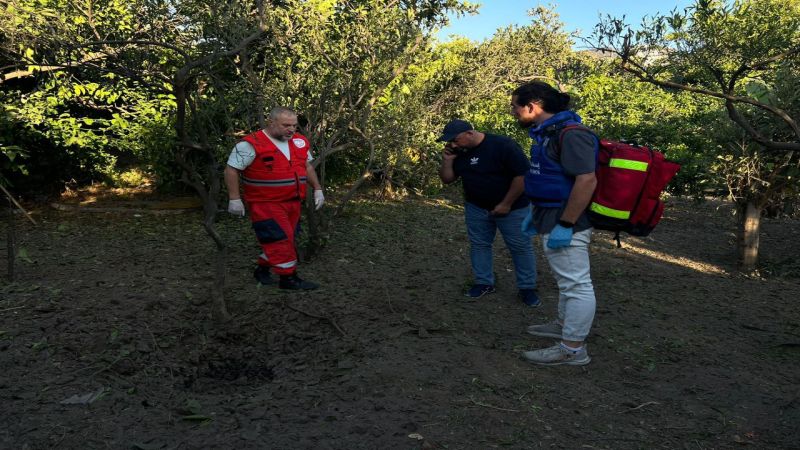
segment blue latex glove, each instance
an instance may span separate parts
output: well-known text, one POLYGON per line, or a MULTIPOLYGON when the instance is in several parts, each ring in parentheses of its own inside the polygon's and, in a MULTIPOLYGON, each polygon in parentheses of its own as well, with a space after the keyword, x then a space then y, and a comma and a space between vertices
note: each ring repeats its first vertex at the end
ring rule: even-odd
POLYGON ((532 210, 531 208, 528 208, 528 214, 523 220, 521 224, 521 230, 522 234, 528 237, 532 237, 536 235, 537 231, 534 226, 532 222, 533 221, 532 210))
POLYGON ((572 239, 573 233, 573 229, 564 227, 559 224, 555 226, 551 232, 547 243, 547 247, 551 249, 563 248, 569 246, 572 239))

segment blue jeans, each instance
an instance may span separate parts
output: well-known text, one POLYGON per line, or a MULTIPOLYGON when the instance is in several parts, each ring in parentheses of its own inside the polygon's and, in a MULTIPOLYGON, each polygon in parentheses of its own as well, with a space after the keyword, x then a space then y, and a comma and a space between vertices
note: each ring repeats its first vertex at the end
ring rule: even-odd
POLYGON ((521 222, 527 216, 528 208, 519 208, 504 216, 491 216, 489 211, 470 203, 465 203, 465 219, 470 245, 470 255, 475 284, 495 285, 493 266, 493 255, 492 246, 495 239, 497 229, 499 229, 507 247, 510 251, 515 268, 517 285, 518 289, 534 289, 536 285, 536 272, 535 259, 531 239, 523 235, 521 231, 521 222))

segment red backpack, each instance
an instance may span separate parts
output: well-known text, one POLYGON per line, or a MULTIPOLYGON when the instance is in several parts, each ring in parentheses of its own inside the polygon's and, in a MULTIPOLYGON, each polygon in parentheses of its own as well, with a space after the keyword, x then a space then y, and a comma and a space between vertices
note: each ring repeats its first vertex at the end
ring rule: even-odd
MULTIPOLYGON (((670 180, 676 175, 680 168, 679 164, 666 160, 663 154, 647 147, 629 143, 599 139, 598 165, 596 171, 597 185, 588 210, 588 217, 595 228, 614 232, 619 247, 619 232, 626 232, 634 236, 646 236, 655 228, 663 214, 664 204, 660 197, 670 180)), ((564 134, 571 129, 588 129, 580 125, 569 125, 560 130, 559 145, 563 143, 564 134)))

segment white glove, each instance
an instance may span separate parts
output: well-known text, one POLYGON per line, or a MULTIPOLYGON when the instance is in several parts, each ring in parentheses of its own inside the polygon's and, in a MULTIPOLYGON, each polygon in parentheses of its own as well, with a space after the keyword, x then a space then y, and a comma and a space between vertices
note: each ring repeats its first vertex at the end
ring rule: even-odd
POLYGON ((323 205, 325 200, 324 195, 322 190, 314 190, 314 200, 315 210, 319 210, 323 205))
POLYGON ((242 217, 245 216, 245 208, 243 203, 241 199, 230 199, 228 207, 228 212, 233 215, 242 217))

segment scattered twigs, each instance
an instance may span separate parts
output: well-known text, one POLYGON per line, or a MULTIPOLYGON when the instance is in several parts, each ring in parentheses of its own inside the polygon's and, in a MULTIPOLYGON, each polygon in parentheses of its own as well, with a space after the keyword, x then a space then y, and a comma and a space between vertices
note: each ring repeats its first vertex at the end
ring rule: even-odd
POLYGON ((94 372, 90 374, 90 377, 93 377, 110 369, 119 362, 123 360, 124 359, 128 358, 128 355, 120 355, 111 362, 103 366, 94 372))
POLYGON ((7 238, 8 256, 8 278, 12 283, 15 279, 15 262, 17 254, 16 230, 16 226, 12 204, 25 214, 25 215, 34 225, 38 225, 32 217, 17 201, 6 188, 0 185, 0 188, 7 197, 9 201, 7 238))
POLYGON ((510 412, 520 412, 519 410, 503 408, 491 405, 475 400, 474 397, 470 396, 469 398, 471 402, 477 406, 485 407, 488 408, 501 411, 510 412))
POLYGON ((19 210, 23 212, 30 221, 35 225, 37 225, 37 223, 32 217, 16 200, 1 184, 0 188, 19 210))
POLYGON ((174 385, 174 375, 172 367, 169 363, 165 354, 158 344, 156 339, 149 326, 145 322, 145 327, 150 336, 153 343, 154 349, 155 352, 159 353, 164 362, 169 370, 170 378, 172 382, 172 385, 174 385))
POLYGON ((646 406, 653 405, 657 405, 661 403, 654 401, 649 401, 651 402, 646 402, 635 407, 619 412, 622 414, 632 412, 640 409, 646 406))
POLYGON ((773 332, 773 331, 763 328, 751 325, 743 324, 741 324, 741 327, 748 330, 758 331, 765 332, 773 332))
POLYGON ((66 374, 68 376, 75 376, 79 373, 87 370, 100 368, 103 369, 94 374, 102 372, 104 370, 105 370, 101 364, 93 364, 88 366, 76 369, 66 374))
POLYGON ((535 391, 533 390, 529 390, 527 391, 521 395, 518 399, 520 401, 529 394, 533 393, 535 391))
POLYGON ((285 305, 289 308, 293 310, 304 315, 320 320, 326 321, 332 325, 343 337, 347 335, 339 325, 332 319, 328 317, 323 316, 319 316, 308 312, 288 304, 285 305))
POLYGON ((385 297, 389 308, 392 313, 395 314, 397 313, 393 306, 389 292, 387 285, 384 283, 383 287, 385 292, 385 297))
POLYGON ((9 308, 4 309, 0 310, 0 313, 6 312, 19 309, 25 308, 26 306, 22 305, 24 306, 20 306, 9 308))

